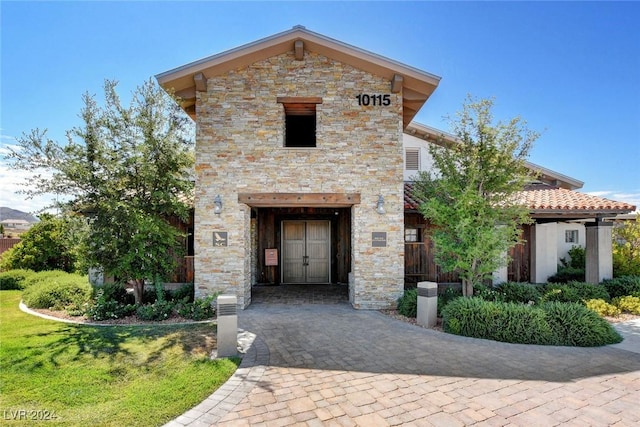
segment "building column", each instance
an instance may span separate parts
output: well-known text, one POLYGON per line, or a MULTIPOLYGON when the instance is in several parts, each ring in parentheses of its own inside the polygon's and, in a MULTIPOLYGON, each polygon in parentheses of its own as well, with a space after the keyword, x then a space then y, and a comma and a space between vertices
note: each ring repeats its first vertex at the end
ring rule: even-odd
POLYGON ((557 251, 557 223, 553 222, 543 224, 537 223, 533 226, 532 239, 532 258, 531 277, 530 279, 532 283, 545 283, 549 277, 557 273, 558 258, 557 251))
POLYGON ((612 246, 612 222, 603 222, 597 218, 595 223, 586 223, 586 247, 585 251, 586 259, 585 278, 587 283, 592 283, 596 284, 613 277, 612 246))

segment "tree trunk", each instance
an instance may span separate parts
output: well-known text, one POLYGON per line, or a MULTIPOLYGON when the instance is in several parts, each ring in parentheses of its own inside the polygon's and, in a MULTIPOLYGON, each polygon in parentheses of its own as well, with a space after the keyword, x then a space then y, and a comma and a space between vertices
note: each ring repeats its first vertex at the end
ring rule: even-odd
POLYGON ((144 286, 144 279, 132 279, 134 280, 129 280, 129 284, 131 284, 133 288, 133 292, 136 304, 142 304, 143 300, 144 286))
POLYGON ((472 297, 473 295, 473 283, 470 281, 466 279, 462 279, 462 288, 463 296, 466 297, 472 297))

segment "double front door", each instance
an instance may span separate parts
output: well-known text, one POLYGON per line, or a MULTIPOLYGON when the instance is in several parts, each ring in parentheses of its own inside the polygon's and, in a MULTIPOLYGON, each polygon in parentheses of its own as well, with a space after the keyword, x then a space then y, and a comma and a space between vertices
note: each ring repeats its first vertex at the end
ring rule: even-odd
POLYGON ((282 226, 282 283, 330 283, 330 221, 310 220, 308 221, 283 221, 282 226))

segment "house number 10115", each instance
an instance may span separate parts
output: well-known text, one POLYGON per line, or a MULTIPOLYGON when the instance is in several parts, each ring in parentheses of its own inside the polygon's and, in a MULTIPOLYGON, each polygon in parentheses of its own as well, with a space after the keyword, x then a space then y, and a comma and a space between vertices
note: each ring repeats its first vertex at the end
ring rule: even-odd
POLYGON ((356 96, 358 101, 358 105, 363 106, 389 106, 391 103, 390 94, 381 95, 383 94, 360 94, 356 96))

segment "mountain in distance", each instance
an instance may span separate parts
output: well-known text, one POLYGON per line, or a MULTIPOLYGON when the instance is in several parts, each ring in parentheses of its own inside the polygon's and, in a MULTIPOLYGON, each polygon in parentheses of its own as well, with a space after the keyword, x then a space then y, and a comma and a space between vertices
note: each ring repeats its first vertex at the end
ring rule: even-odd
POLYGON ((35 223, 39 221, 36 217, 29 213, 27 213, 17 210, 6 207, 0 207, 0 221, 10 219, 18 219, 25 220, 30 223, 35 223))

